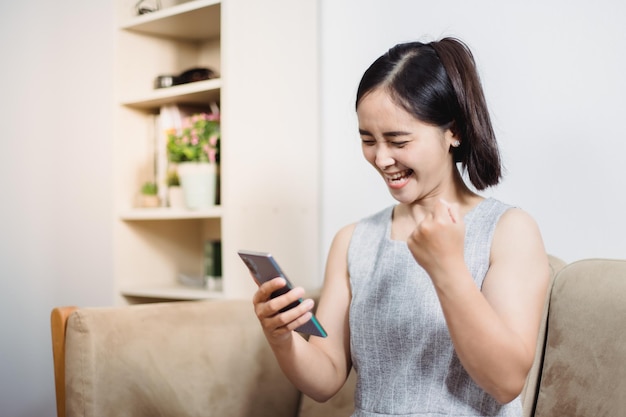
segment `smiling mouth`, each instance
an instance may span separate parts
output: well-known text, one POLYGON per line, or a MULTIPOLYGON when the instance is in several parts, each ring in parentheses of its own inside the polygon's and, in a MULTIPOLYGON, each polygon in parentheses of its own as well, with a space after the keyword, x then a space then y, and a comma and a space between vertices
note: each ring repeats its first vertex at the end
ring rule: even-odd
POLYGON ((413 173, 413 170, 409 169, 407 170, 406 170, 389 175, 386 174, 385 177, 389 185, 394 186, 404 184, 413 173))

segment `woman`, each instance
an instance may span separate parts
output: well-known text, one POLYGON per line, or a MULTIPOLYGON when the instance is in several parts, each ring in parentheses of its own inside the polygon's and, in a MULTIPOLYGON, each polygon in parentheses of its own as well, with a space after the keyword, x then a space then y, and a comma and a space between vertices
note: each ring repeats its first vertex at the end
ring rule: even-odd
POLYGON ((363 153, 367 161, 380 173, 397 204, 340 230, 331 244, 323 289, 316 315, 328 332, 328 338, 312 337, 307 341, 292 331, 311 318, 312 299, 285 313, 280 310, 305 294, 300 287, 272 300, 269 294, 286 284, 279 277, 261 286, 254 296, 255 311, 284 374, 304 393, 321 402, 331 398, 343 385, 353 365, 358 374, 354 416, 521 416, 520 394, 533 361, 540 320, 549 277, 547 257, 537 225, 527 213, 492 198, 482 198, 465 183, 457 165, 461 164, 474 188, 479 191, 499 183, 502 163, 471 51, 457 39, 447 38, 426 44, 418 42, 397 45, 375 61, 365 73, 358 88, 356 106, 363 153))

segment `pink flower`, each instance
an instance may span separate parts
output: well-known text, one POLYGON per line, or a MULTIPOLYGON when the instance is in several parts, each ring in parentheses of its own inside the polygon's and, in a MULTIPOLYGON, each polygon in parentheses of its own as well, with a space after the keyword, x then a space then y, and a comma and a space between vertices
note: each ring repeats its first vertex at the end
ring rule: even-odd
POLYGON ((215 163, 216 161, 216 151, 214 148, 210 148, 208 152, 207 152, 209 160, 211 163, 215 163))
POLYGON ((219 113, 197 113, 185 117, 182 122, 183 128, 175 130, 172 129, 168 130, 168 150, 172 152, 170 156, 173 160, 184 161, 190 159, 201 161, 208 161, 212 163, 216 163, 219 156, 219 145, 220 141, 219 124, 219 113))
POLYGON ((209 162, 214 163, 216 162, 216 153, 217 153, 216 149, 213 148, 208 145, 204 145, 203 148, 203 150, 207 155, 209 162))

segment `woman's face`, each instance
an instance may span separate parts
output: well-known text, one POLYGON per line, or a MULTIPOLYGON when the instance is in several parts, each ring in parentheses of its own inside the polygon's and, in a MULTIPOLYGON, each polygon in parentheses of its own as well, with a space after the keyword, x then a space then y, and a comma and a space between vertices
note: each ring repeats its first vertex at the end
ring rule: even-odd
POLYGON ((451 145, 456 139, 450 129, 446 129, 423 123, 394 102, 385 89, 376 89, 364 96, 358 106, 357 113, 363 153, 366 159, 381 174, 394 198, 401 203, 409 204, 430 197, 441 196, 453 187, 454 173, 456 169, 450 149, 451 145))

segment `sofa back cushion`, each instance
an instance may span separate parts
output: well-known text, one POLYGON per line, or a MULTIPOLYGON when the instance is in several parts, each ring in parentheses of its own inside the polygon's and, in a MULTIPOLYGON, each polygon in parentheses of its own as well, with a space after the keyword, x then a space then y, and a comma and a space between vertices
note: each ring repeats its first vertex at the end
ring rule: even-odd
POLYGON ((263 335, 249 301, 229 301, 159 303, 117 307, 78 309, 68 320, 66 342, 66 400, 67 416, 103 417, 107 416, 165 416, 294 417, 297 411, 299 394, 283 375, 263 335))
POLYGON ((534 417, 569 416, 623 416, 626 405, 626 261, 616 260, 588 259, 572 263, 563 268, 555 279, 550 298, 545 352, 534 417))

